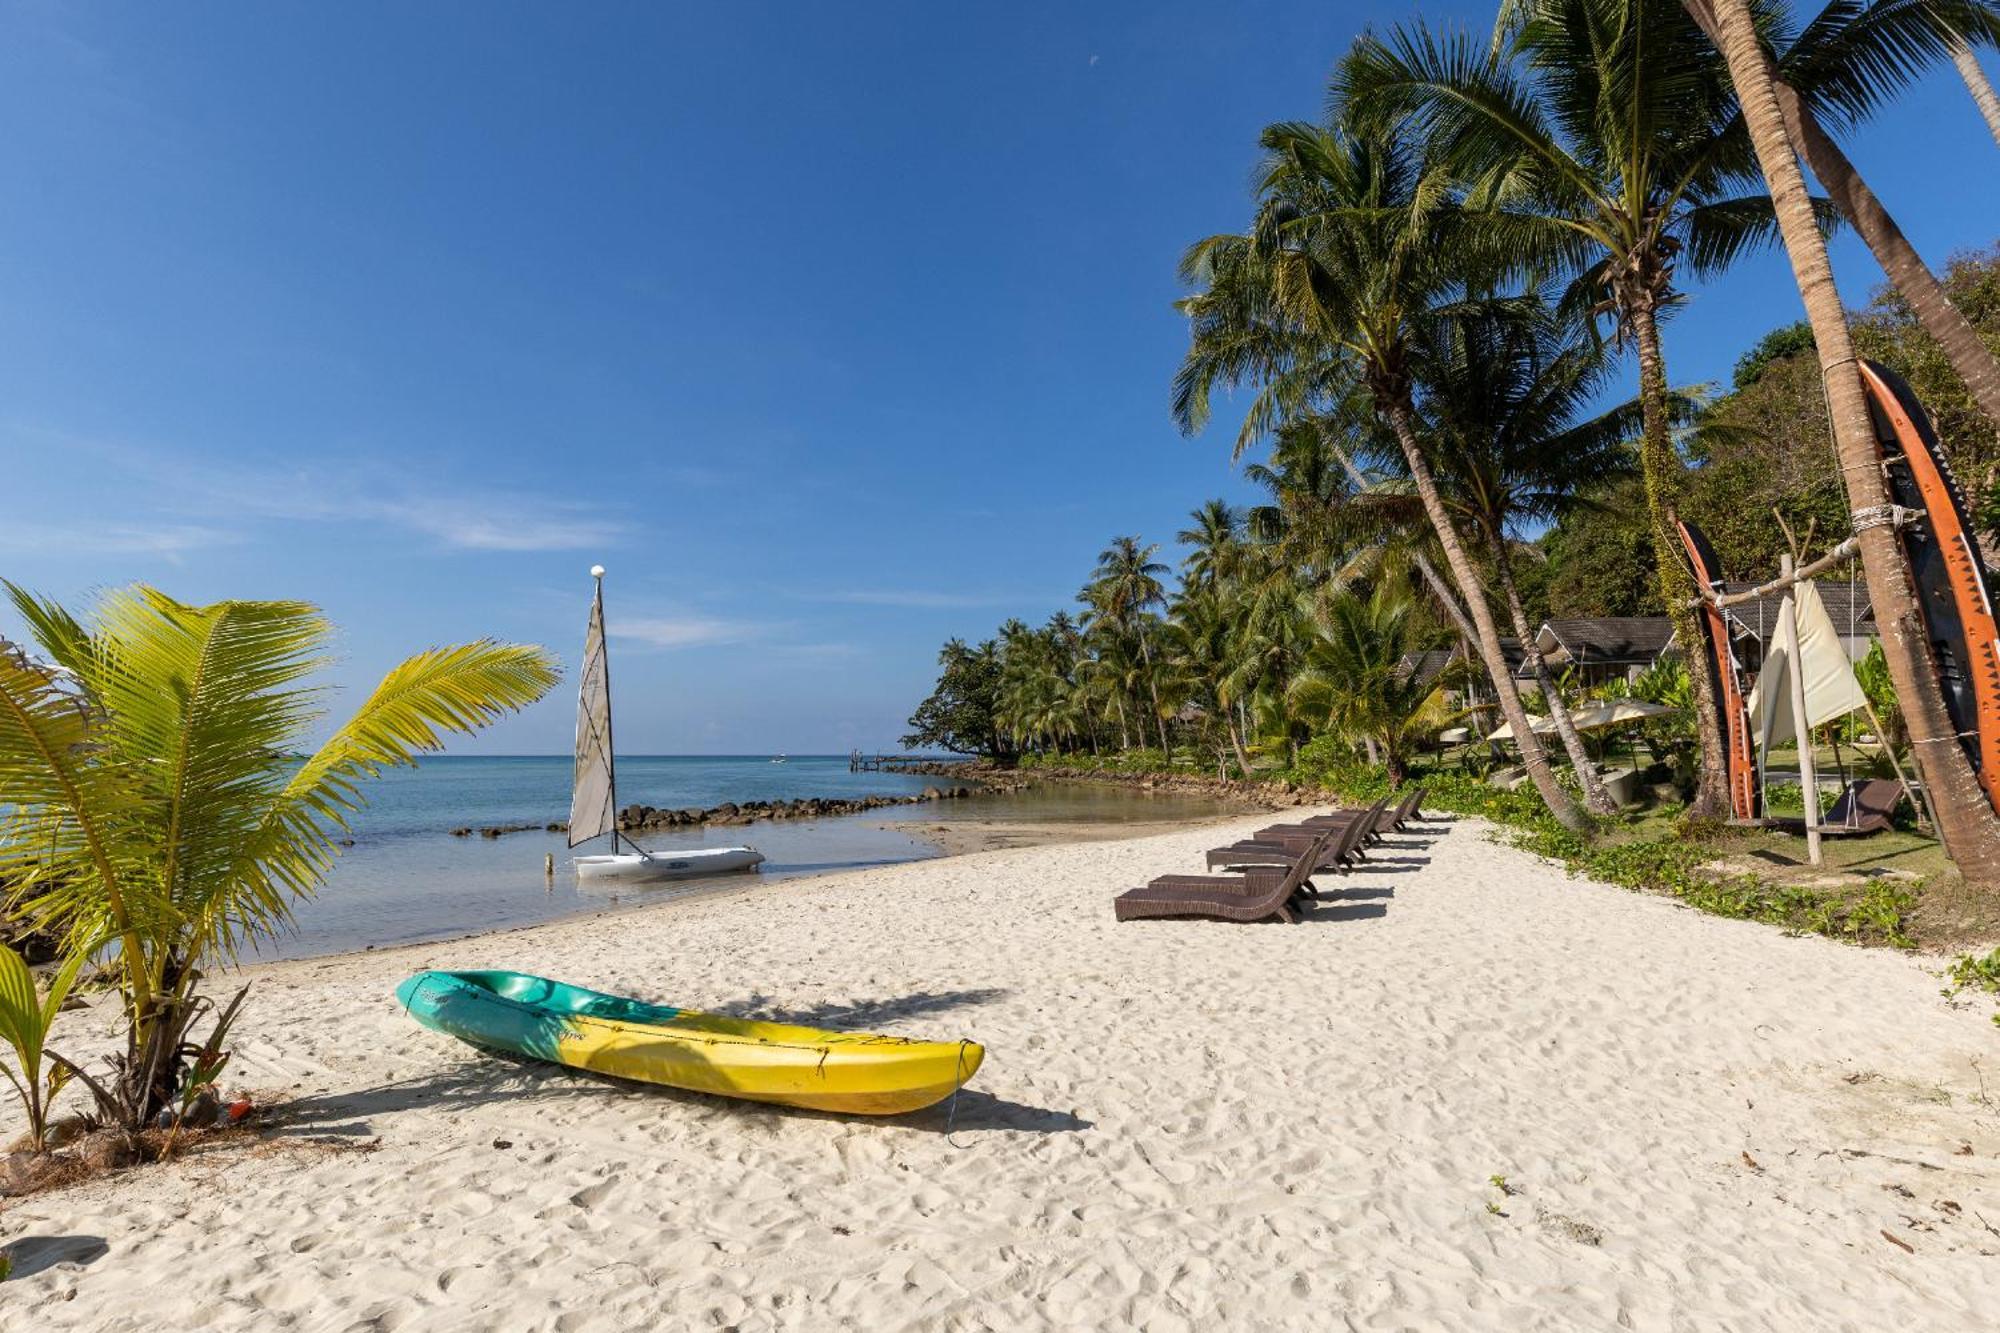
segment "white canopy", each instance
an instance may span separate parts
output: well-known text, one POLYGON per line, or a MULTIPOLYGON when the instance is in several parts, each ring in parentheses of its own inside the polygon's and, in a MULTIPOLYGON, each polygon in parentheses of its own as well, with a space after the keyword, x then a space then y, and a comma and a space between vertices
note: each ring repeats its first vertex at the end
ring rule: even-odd
POLYGON ((1593 703, 1572 712, 1572 721, 1579 732, 1607 729, 1674 714, 1680 711, 1670 706, 1634 698, 1620 698, 1593 703))
MULTIPOLYGON (((1544 716, 1530 716, 1531 730, 1538 736, 1555 735, 1555 727, 1552 720, 1544 716)), ((1510 723, 1504 723, 1485 738, 1489 741, 1509 741, 1515 739, 1510 723)))
POLYGON ((1840 638, 1812 582, 1797 583, 1779 610, 1779 626, 1787 624, 1787 609, 1796 613, 1798 643, 1795 655, 1783 632, 1775 636, 1748 704, 1751 725, 1761 751, 1774 744, 1797 741, 1799 730, 1794 714, 1790 673, 1796 669, 1802 675, 1808 728, 1815 727, 1865 707, 1865 698, 1840 638))
MULTIPOLYGON (((1570 719, 1578 732, 1585 732, 1612 728, 1672 714, 1678 711, 1672 707, 1634 698, 1622 698, 1594 702, 1572 710, 1570 719)), ((1532 719, 1531 726, 1535 734, 1543 736, 1554 734, 1554 723, 1545 716, 1532 719)), ((1512 740, 1511 727, 1503 726, 1489 736, 1488 740, 1512 740)))

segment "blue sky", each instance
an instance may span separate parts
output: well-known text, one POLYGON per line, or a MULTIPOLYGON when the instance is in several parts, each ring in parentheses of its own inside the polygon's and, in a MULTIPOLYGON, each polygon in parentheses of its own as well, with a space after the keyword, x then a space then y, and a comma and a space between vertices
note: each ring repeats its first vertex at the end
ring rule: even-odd
MULTIPOLYGON (((1204 497, 1244 494, 1227 463, 1227 427, 1183 441, 1167 419, 1167 385, 1184 345, 1173 266, 1191 239, 1243 225, 1258 128, 1319 111, 1326 71, 1357 30, 1410 12, 1390 4, 933 5, 65 4, 0 2, 0 364, 0 574, 63 600, 140 579, 190 600, 284 595, 317 601, 341 628, 336 682, 361 687, 414 648, 488 634, 546 643, 574 662, 594 561, 608 565, 621 747, 632 752, 804 752, 890 745, 928 686, 938 642, 1063 605, 1112 534, 1166 541, 1204 497)), ((2000 227, 2000 155, 1948 67, 1853 139, 1850 152, 1927 256, 1992 242, 2000 227)), ((1695 297, 1669 330, 1669 369, 1680 382, 1719 378, 1754 337, 1801 312, 1781 257, 1769 254, 1695 297)), ((539 753, 567 749, 573 709, 566 689, 465 749, 539 753)), ((1834 259, 1850 301, 1880 281, 1864 249, 1843 238, 1834 259)), ((1490 5, 1430 5, 1432 18, 1486 24, 1490 5)))

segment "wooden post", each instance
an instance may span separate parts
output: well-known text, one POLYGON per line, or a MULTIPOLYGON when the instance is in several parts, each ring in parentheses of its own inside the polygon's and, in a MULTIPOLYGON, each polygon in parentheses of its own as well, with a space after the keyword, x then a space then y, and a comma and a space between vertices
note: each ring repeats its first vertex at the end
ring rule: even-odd
MULTIPOLYGON (((1812 752, 1811 729, 1806 710, 1806 698, 1797 621, 1796 595, 1788 595, 1785 601, 1781 631, 1786 645, 1788 678, 1797 739, 1809 860, 1815 866, 1821 865, 1823 860, 1817 775, 1812 752)), ((1793 556, 1786 554, 1781 557, 1781 574, 1788 579, 1793 575, 1793 556)))

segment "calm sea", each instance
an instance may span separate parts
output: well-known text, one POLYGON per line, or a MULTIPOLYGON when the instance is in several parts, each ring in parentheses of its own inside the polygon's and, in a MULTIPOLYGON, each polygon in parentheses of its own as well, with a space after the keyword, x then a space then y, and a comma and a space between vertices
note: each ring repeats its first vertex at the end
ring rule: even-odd
MULTIPOLYGON (((567 756, 431 758, 415 769, 393 770, 366 788, 371 804, 352 824, 353 842, 316 898, 299 906, 295 929, 258 952, 262 958, 298 957, 434 939, 797 876, 921 859, 937 855, 937 847, 880 824, 889 819, 1016 819, 1040 822, 1198 817, 1224 811, 1221 803, 1194 798, 1152 796, 1112 787, 1052 786, 1021 793, 884 809, 855 816, 664 832, 640 839, 650 848, 751 844, 768 858, 756 874, 651 887, 582 887, 570 871, 565 836, 535 831, 491 839, 450 837, 452 827, 547 823, 567 818, 572 763, 567 756), (549 853, 557 861, 553 879, 543 871, 549 853)), ((618 760, 619 803, 706 808, 727 802, 918 793, 942 779, 890 773, 850 773, 846 756, 795 756, 776 764, 769 756, 633 756, 618 760)))

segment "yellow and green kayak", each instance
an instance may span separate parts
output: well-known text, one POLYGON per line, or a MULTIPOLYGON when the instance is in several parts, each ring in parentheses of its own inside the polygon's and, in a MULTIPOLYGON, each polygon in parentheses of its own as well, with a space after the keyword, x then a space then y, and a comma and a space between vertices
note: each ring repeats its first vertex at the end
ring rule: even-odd
POLYGON ((983 1061, 983 1048, 972 1041, 930 1042, 885 1035, 829 1031, 664 1007, 511 971, 423 971, 405 980, 395 992, 409 1014, 426 1026, 473 1044, 622 1078, 692 1091, 843 1113, 890 1116, 939 1103, 970 1079, 983 1061))

